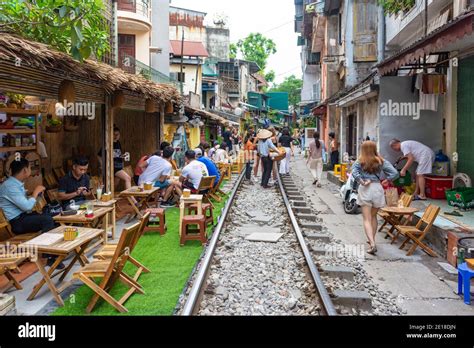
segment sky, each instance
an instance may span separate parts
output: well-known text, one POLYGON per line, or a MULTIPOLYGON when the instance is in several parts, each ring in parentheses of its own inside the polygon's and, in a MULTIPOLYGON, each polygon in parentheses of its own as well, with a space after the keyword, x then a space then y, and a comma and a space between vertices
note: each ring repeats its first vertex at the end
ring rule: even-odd
POLYGON ((295 12, 293 0, 172 0, 170 5, 199 11, 206 12, 206 24, 213 25, 213 20, 216 14, 220 14, 224 13, 228 18, 228 24, 227 26, 230 30, 230 40, 234 43, 253 32, 259 32, 272 39, 276 44, 278 52, 270 58, 267 65, 267 70, 274 70, 276 73, 276 82, 281 83, 288 76, 293 74, 298 77, 301 77, 300 49, 297 45, 297 35, 294 31, 294 18, 295 12))

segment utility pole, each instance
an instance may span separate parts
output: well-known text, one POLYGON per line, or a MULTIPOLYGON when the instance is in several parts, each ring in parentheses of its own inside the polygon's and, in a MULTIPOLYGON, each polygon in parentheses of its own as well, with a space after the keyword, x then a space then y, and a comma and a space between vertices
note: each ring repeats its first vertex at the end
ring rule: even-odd
POLYGON ((428 0, 425 0, 425 9, 424 13, 425 17, 425 29, 424 36, 427 36, 428 32, 428 0))
MULTIPOLYGON (((180 77, 184 80, 183 78, 184 60, 184 26, 182 29, 182 33, 181 50, 181 56, 180 73, 180 77)), ((182 97, 184 94, 184 82, 185 81, 181 81, 180 87, 181 95, 182 97)))

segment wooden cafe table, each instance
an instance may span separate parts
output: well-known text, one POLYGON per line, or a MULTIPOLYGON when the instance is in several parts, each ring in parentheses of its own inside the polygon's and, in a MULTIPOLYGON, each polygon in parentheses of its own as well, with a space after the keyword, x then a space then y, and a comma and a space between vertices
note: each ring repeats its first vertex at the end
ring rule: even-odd
MULTIPOLYGON (((60 215, 53 217, 54 221, 58 223, 62 226, 81 225, 82 227, 86 227, 91 228, 97 226, 100 222, 103 229, 103 235, 100 241, 93 245, 91 248, 95 247, 100 244, 107 244, 107 233, 109 225, 109 214, 113 214, 115 207, 95 207, 93 217, 86 217, 86 210, 80 210, 77 214, 73 215, 66 216, 60 215)), ((115 220, 111 222, 115 225, 115 220)))
MULTIPOLYGON (((110 215, 112 227, 111 229, 112 231, 112 240, 115 240, 116 230, 116 206, 117 200, 113 199, 112 200, 104 202, 100 200, 94 200, 93 203, 95 207, 102 208, 112 208, 113 210, 109 213, 110 215)), ((107 228, 106 231, 108 232, 107 228)))
POLYGON ((60 274, 59 282, 62 282, 77 261, 83 266, 89 262, 87 258, 84 254, 91 241, 103 234, 103 230, 97 229, 77 227, 78 233, 78 237, 72 241, 64 241, 64 230, 67 226, 61 226, 18 246, 24 250, 36 250, 38 255, 35 262, 43 278, 36 284, 28 298, 29 302, 34 299, 42 287, 46 284, 52 293, 59 305, 64 306, 64 303, 60 295, 72 282, 68 282, 59 288, 51 281, 60 274), (57 258, 52 266, 46 271, 41 258, 41 254, 48 254, 57 256, 57 258), (54 273, 60 263, 71 254, 74 255, 73 259, 65 268, 54 273))
POLYGON ((160 189, 154 186, 151 190, 140 189, 140 187, 133 187, 120 193, 120 197, 126 197, 136 214, 127 220, 130 221, 137 216, 142 219, 143 215, 141 212, 142 209, 150 208, 148 205, 148 200, 156 194, 160 189), (138 206, 134 203, 133 198, 138 202, 138 206))
MULTIPOLYGON (((403 217, 411 217, 420 210, 413 207, 385 207, 380 210, 389 214, 388 220, 392 226, 390 230, 386 234, 392 239, 392 244, 396 239, 393 233, 395 229, 394 225, 401 225, 403 221, 401 221, 403 217)), ((407 218, 407 223, 409 220, 407 218)))

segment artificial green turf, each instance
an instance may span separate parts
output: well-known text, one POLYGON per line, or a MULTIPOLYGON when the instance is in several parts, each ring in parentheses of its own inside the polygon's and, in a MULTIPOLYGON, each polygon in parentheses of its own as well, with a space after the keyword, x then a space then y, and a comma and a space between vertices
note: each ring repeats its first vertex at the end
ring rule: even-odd
MULTIPOLYGON (((166 218, 168 230, 164 237, 157 234, 147 234, 141 238, 133 253, 134 257, 151 270, 151 273, 142 273, 139 282, 145 291, 145 295, 135 293, 124 305, 129 311, 126 315, 142 316, 151 315, 171 315, 187 281, 203 250, 200 242, 189 242, 182 248, 179 244, 179 208, 173 208, 166 211, 166 218)), ((65 306, 57 309, 50 315, 57 316, 85 315, 85 310, 94 292, 86 286, 81 286, 73 295, 64 299, 65 306)), ((106 316, 123 315, 103 300, 99 301, 91 315, 101 315, 106 316)), ((118 300, 128 289, 122 283, 118 282, 110 293, 118 300)), ((216 221, 228 197, 220 203, 215 202, 214 216, 216 221)), ((125 269, 126 274, 133 275, 137 269, 129 263, 125 269)), ((209 232, 214 228, 210 227, 209 232)))

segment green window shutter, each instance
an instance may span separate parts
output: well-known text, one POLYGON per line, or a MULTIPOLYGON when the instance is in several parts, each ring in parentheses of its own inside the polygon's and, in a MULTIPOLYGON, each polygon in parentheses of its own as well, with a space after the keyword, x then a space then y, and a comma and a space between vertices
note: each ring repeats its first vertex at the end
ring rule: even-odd
POLYGON ((474 139, 473 135, 474 121, 474 97, 473 99, 474 91, 474 57, 470 57, 465 59, 460 60, 459 64, 458 79, 458 99, 457 122, 457 150, 459 157, 457 172, 468 174, 474 180, 474 139))

